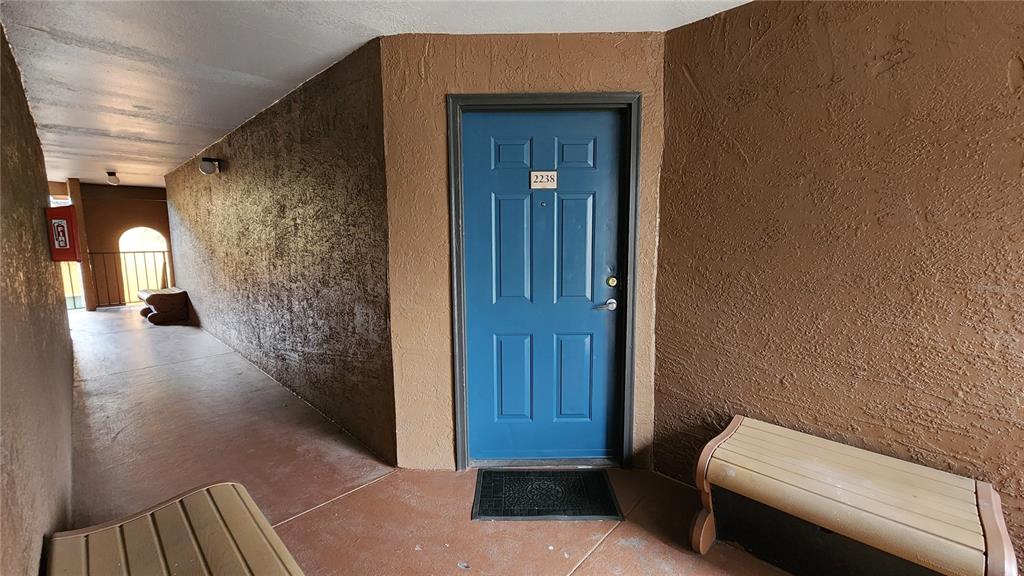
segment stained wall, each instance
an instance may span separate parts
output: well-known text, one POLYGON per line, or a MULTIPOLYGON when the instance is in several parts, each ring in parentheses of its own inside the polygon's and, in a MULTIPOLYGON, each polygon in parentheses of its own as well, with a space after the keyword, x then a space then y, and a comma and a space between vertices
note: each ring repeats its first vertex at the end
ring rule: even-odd
POLYGON ((648 462, 653 434, 654 288, 656 264, 659 177, 663 132, 662 128, 663 34, 659 33, 594 34, 478 35, 401 35, 382 38, 383 110, 387 176, 390 304, 397 422, 398 463, 406 468, 454 468, 454 424, 450 230, 445 95, 463 93, 588 92, 639 91, 643 98, 643 122, 639 199, 638 269, 634 428, 635 464, 642 467, 648 462))
POLYGON ((0 171, 0 574, 38 574, 45 535, 64 528, 70 520, 72 351, 58 264, 50 261, 44 208, 48 205, 48 191, 41 147, 23 90, 21 77, 4 33, 0 32, 2 71, 0 79, 0 125, 2 156, 0 171))
POLYGON ((379 43, 375 40, 329 68, 198 155, 224 159, 221 174, 200 175, 197 156, 166 176, 167 197, 176 282, 189 293, 201 325, 357 437, 386 461, 395 461, 395 421, 388 297, 387 254, 387 200, 384 180, 379 43))
POLYGON ((1024 548, 1024 3, 753 3, 666 34, 666 113, 658 283, 655 465, 658 470, 690 482, 698 450, 737 412, 995 484, 1001 495, 1019 555, 1024 548))

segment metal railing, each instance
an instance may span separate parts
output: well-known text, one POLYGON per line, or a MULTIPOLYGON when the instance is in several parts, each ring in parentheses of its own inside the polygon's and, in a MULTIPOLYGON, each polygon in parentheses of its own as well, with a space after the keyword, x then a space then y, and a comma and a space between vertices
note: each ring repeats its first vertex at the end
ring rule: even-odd
POLYGON ((81 272, 81 264, 76 261, 64 261, 59 263, 60 267, 63 287, 63 291, 67 310, 85 308, 84 290, 81 272))
POLYGON ((114 306, 140 302, 137 296, 138 290, 165 288, 171 286, 171 261, 169 251, 137 251, 135 252, 89 252, 89 258, 94 276, 97 306, 114 306))

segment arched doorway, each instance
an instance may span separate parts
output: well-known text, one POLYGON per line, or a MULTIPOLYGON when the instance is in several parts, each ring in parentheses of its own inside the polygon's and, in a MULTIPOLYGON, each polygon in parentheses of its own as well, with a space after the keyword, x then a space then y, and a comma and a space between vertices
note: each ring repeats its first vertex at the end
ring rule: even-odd
POLYGON ((142 289, 167 288, 171 283, 167 239, 158 231, 148 227, 134 227, 123 232, 119 239, 120 266, 122 273, 123 300, 130 303, 138 301, 137 292, 142 289))
POLYGON ((152 228, 146 227, 135 227, 125 231, 119 238, 119 251, 124 252, 149 251, 159 251, 163 252, 167 251, 167 242, 163 235, 158 231, 152 228))

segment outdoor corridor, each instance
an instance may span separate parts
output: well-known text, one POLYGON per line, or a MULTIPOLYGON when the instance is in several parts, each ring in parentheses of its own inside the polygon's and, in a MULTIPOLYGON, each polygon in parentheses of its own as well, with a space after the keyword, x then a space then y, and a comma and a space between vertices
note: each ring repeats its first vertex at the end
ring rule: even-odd
POLYGON ((697 504, 693 490, 657 474, 637 471, 612 471, 611 478, 626 520, 563 522, 472 522, 470 518, 476 472, 397 470, 380 462, 350 436, 217 339, 199 328, 180 326, 153 327, 138 315, 138 306, 69 312, 76 364, 73 431, 74 527, 82 527, 123 517, 197 486, 226 479, 244 484, 307 574, 492 574, 497 575, 648 574, 711 575, 784 574, 731 546, 719 542, 705 558, 693 554, 687 546, 688 528, 697 504))

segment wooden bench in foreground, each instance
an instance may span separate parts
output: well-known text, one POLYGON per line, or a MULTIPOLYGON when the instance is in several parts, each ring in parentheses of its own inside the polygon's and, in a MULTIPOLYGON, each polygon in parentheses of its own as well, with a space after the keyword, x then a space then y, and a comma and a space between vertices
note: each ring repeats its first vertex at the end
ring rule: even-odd
POLYGON ((703 509, 696 518, 690 538, 693 549, 705 554, 719 533, 724 538, 737 540, 756 555, 796 573, 839 574, 940 574, 950 576, 1017 576, 1016 561, 1002 513, 999 496, 989 484, 860 449, 737 415, 726 429, 704 448, 696 468, 696 485, 701 493, 703 509))
POLYGON ((299 576, 303 573, 243 486, 236 483, 218 483, 202 488, 198 488, 124 520, 55 534, 50 543, 47 576, 233 575, 259 574, 264 575, 299 576))

